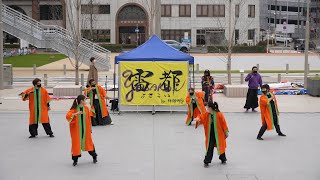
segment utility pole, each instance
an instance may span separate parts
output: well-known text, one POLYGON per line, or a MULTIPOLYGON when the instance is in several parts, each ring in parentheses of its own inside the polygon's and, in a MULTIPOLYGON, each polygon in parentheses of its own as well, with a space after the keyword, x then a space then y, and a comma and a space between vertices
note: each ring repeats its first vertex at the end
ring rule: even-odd
POLYGON ((3 30, 2 13, 2 0, 0 0, 0 6, 1 4, 0 11, 0 90, 3 90, 4 88, 4 80, 3 76, 4 78, 3 65, 3 30))
POLYGON ((76 29, 75 27, 76 33, 75 31, 76 44, 75 61, 76 61, 75 68, 76 72, 75 81, 75 85, 79 85, 79 65, 80 53, 79 46, 81 38, 80 25, 80 16, 81 4, 81 0, 75 0, 76 6, 76 29))
POLYGON ((306 22, 305 37, 305 56, 304 73, 304 88, 307 88, 307 81, 309 70, 308 55, 309 49, 310 33, 310 21, 309 23, 310 19, 310 0, 307 0, 307 18, 306 22))
POLYGON ((231 19, 232 14, 231 16, 232 9, 231 11, 232 4, 232 0, 229 0, 229 21, 228 25, 229 29, 229 33, 228 50, 227 66, 228 80, 228 84, 231 85, 231 59, 232 51, 231 53, 232 43, 232 36, 231 23, 232 17, 231 19))

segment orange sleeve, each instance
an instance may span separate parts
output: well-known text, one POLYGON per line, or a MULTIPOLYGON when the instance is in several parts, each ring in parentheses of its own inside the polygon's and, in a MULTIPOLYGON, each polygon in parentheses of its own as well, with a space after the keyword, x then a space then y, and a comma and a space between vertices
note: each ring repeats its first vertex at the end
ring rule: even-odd
POLYGON ((102 96, 105 97, 106 97, 107 94, 106 93, 105 89, 104 89, 100 86, 98 86, 99 90, 100 91, 102 96))
POLYGON ((227 124, 224 116, 223 113, 219 113, 219 117, 221 125, 222 128, 224 132, 229 132, 227 124))
POLYGON ((66 115, 66 120, 70 123, 74 123, 74 121, 73 121, 75 116, 77 116, 73 114, 76 113, 75 110, 69 110, 69 111, 66 115))
POLYGON ((263 95, 260 97, 260 106, 265 106, 269 104, 267 103, 269 103, 267 98, 263 95))
POLYGON ((189 106, 190 104, 190 95, 187 95, 186 100, 186 102, 189 106))
POLYGON ((28 89, 23 92, 22 91, 21 97, 22 95, 22 100, 24 101, 28 100, 29 96, 28 93, 32 91, 33 88, 30 88, 28 89))
POLYGON ((207 120, 207 113, 204 113, 198 116, 198 117, 200 120, 200 124, 204 124, 207 120))
POLYGON ((51 97, 50 97, 48 92, 45 88, 44 90, 45 94, 43 95, 45 95, 46 103, 49 103, 51 101, 51 97))

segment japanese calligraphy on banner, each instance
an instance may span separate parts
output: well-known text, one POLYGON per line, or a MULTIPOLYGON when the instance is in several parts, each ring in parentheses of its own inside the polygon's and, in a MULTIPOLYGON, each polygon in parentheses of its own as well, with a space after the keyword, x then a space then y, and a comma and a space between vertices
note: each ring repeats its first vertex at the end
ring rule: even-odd
POLYGON ((188 63, 186 62, 120 62, 120 88, 121 98, 120 103, 124 105, 169 105, 174 106, 185 105, 185 99, 187 95, 188 81, 188 63))

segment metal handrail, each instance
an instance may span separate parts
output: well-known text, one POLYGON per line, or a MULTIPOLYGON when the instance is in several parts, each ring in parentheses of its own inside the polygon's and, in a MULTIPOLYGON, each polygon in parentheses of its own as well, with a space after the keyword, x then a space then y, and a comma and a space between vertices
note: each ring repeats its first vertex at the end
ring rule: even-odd
MULTIPOLYGON (((79 49, 83 49, 79 53, 83 56, 90 54, 94 55, 97 59, 97 64, 104 65, 110 65, 108 61, 110 57, 110 51, 86 39, 82 38, 77 43, 76 36, 66 29, 56 25, 45 25, 35 20, 30 17, 23 14, 3 4, 2 5, 2 13, 3 21, 28 34, 40 40, 51 40, 55 41, 59 44, 64 45, 60 42, 67 42, 69 46, 68 45, 69 50, 74 50, 77 44, 79 49)), ((66 47, 65 43, 63 48, 67 48, 66 47)))

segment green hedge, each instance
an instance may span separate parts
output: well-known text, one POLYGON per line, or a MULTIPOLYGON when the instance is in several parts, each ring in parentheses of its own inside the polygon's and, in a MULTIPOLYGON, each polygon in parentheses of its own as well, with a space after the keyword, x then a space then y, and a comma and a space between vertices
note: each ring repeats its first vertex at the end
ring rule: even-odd
POLYGON ((8 49, 20 48, 20 45, 18 44, 5 44, 4 43, 3 48, 8 49))
POLYGON ((107 49, 112 52, 123 52, 124 49, 132 49, 136 48, 136 45, 120 44, 98 44, 101 46, 107 49))
MULTIPOLYGON (((266 51, 266 47, 264 46, 245 46, 241 45, 243 46, 234 46, 232 49, 232 53, 265 53, 266 51)), ((209 53, 226 53, 228 52, 227 47, 223 46, 208 46, 207 48, 209 53)))

